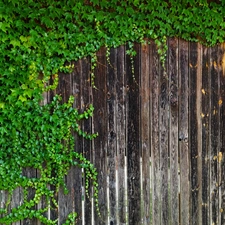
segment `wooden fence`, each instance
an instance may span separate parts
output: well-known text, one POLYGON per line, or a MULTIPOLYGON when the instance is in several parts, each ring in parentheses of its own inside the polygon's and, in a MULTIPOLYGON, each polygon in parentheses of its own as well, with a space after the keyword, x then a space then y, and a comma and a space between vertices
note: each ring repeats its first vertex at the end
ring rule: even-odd
MULTIPOLYGON (((155 44, 145 45, 135 44, 136 54, 133 67, 130 58, 126 53, 126 45, 110 51, 110 64, 106 56, 106 51, 103 47, 97 54, 97 63, 95 83, 97 89, 93 89, 90 84, 90 58, 75 62, 74 72, 69 75, 61 75, 57 92, 62 94, 65 101, 71 95, 76 96, 75 106, 82 110, 90 103, 94 104, 95 109, 93 118, 82 123, 83 129, 99 133, 99 137, 91 142, 78 137, 76 144, 76 151, 81 152, 94 163, 98 170, 100 218, 96 214, 92 199, 85 198, 81 169, 72 168, 65 179, 70 192, 68 196, 61 193, 57 196, 59 204, 59 211, 49 211, 46 217, 58 219, 61 225, 69 212, 76 211, 79 216, 76 224, 81 225, 123 225, 127 224, 132 225, 146 224, 159 225, 201 225, 225 225, 225 219, 225 83, 225 45, 219 45, 212 48, 208 48, 196 43, 189 43, 182 40, 170 38, 168 42, 168 51, 165 70, 161 67, 155 44)), ((21 203, 21 190, 17 189, 13 199, 12 208, 21 203)), ((35 225, 40 223, 36 221, 25 220, 14 224, 30 224, 35 225)), ((27 171, 28 176, 35 176, 36 171, 27 171)), ((4 195, 2 191, 0 200, 4 205, 4 195)), ((46 101, 52 96, 48 94, 46 101)))

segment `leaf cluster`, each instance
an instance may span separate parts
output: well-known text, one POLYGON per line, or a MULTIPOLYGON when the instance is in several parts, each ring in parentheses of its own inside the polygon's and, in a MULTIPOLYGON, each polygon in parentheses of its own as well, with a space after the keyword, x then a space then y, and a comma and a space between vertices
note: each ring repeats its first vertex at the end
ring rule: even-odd
POLYGON ((93 0, 89 1, 77 0, 58 1, 44 0, 40 1, 30 0, 7 1, 3 0, 0 4, 0 34, 1 46, 0 56, 1 63, 0 74, 6 76, 10 76, 20 71, 20 76, 27 71, 29 65, 35 63, 38 70, 47 76, 56 72, 62 65, 66 61, 76 60, 85 56, 96 52, 101 46, 106 45, 110 47, 115 47, 130 41, 141 41, 145 38, 151 38, 155 39, 165 36, 178 36, 187 40, 198 41, 211 45, 224 41, 225 33, 225 28, 224 18, 225 16, 224 3, 217 4, 213 2, 209 3, 205 0, 193 1, 176 1, 172 0, 164 1, 158 1, 154 0, 148 1, 143 0, 127 1, 105 1, 93 0))
MULTIPOLYGON (((9 201, 14 190, 18 187, 22 187, 26 194, 30 187, 35 193, 34 198, 30 201, 25 194, 23 201, 22 205, 10 211, 7 204, 0 210, 4 213, 0 220, 0 224, 8 224, 26 218, 36 217, 47 224, 55 224, 43 217, 43 213, 48 209, 43 209, 39 211, 34 211, 32 207, 38 204, 44 196, 49 201, 54 202, 54 207, 58 208, 54 197, 54 193, 48 189, 49 185, 55 186, 56 192, 59 190, 60 186, 64 187, 65 193, 67 190, 64 182, 64 178, 72 164, 84 169, 86 178, 87 189, 89 186, 89 182, 96 184, 97 178, 97 172, 93 165, 80 154, 74 151, 75 144, 72 132, 76 132, 85 138, 90 140, 97 136, 97 134, 88 134, 80 129, 79 121, 85 118, 88 119, 92 114, 94 109, 91 104, 84 113, 80 113, 72 107, 74 99, 71 97, 67 103, 61 103, 61 97, 56 95, 51 103, 41 106, 36 99, 24 102, 17 100, 21 103, 15 102, 11 104, 5 104, 4 108, 0 111, 0 135, 1 133, 0 144, 1 148, 0 155, 0 190, 7 190, 9 193, 9 201), (29 178, 22 172, 27 168, 33 168, 38 170, 40 174, 40 178, 29 178)), ((97 195, 97 189, 95 189, 95 195, 97 195)))

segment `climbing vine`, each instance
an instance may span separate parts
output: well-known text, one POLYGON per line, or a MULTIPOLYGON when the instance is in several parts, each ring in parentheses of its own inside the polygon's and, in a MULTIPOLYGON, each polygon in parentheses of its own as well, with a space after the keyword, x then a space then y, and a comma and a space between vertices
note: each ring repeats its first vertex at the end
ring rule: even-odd
MULTIPOLYGON (((61 103, 61 97, 56 95, 51 103, 41 106, 36 99, 24 101, 18 100, 4 105, 1 111, 1 125, 0 129, 1 135, 0 143, 1 147, 0 156, 0 175, 1 179, 0 186, 0 190, 7 190, 9 195, 8 198, 9 200, 5 207, 0 209, 0 213, 3 215, 0 219, 0 224, 8 224, 26 218, 31 218, 36 217, 46 224, 55 224, 55 222, 46 219, 43 214, 50 206, 50 202, 53 202, 52 208, 57 207, 57 203, 54 197, 54 191, 49 189, 49 185, 54 185, 57 192, 62 185, 66 194, 68 192, 64 182, 64 177, 67 173, 70 166, 72 165, 84 168, 86 181, 86 188, 88 188, 90 180, 94 186, 95 195, 97 198, 97 172, 93 165, 80 154, 74 151, 74 138, 71 134, 72 131, 76 131, 80 135, 90 140, 98 134, 88 134, 80 129, 79 125, 79 121, 83 119, 92 116, 93 110, 92 104, 82 113, 78 113, 78 111, 72 107, 74 100, 72 96, 67 103, 61 103), (24 197, 23 204, 9 212, 8 208, 13 192, 18 186, 22 187, 24 191, 24 197), (33 168, 40 171, 40 178, 28 178, 23 173, 23 168, 33 168), (49 204, 45 208, 36 211, 32 208, 40 202, 44 196, 49 204), (27 194, 30 189, 35 191, 33 199, 29 200, 27 194)), ((68 218, 75 218, 76 214, 71 213, 68 218)), ((68 221, 64 224, 70 224, 68 221)))
MULTIPOLYGON (((91 56, 91 68, 90 75, 92 87, 94 86, 94 69, 97 64, 96 52, 104 45, 107 49, 107 60, 109 60, 109 49, 124 44, 128 46, 127 52, 133 61, 136 52, 132 49, 133 42, 145 43, 149 39, 154 39, 163 65, 165 61, 166 48, 166 37, 180 37, 190 41, 198 41, 207 45, 214 45, 225 40, 225 19, 224 1, 190 0, 177 1, 173 0, 159 1, 129 0, 125 1, 113 0, 109 1, 103 0, 66 0, 62 1, 52 0, 1 0, 0 5, 0 134, 0 190, 8 190, 8 200, 4 207, 0 208, 0 224, 7 224, 27 218, 37 217, 44 224, 57 224, 43 216, 50 206, 57 208, 57 203, 54 197, 60 186, 67 192, 64 181, 64 177, 72 165, 85 169, 86 189, 93 185, 96 204, 98 195, 97 172, 94 166, 81 154, 74 151, 73 131, 90 140, 95 138, 98 134, 88 134, 80 129, 80 120, 92 117, 94 107, 91 105, 82 113, 73 107, 74 98, 71 96, 68 102, 63 103, 60 95, 55 95, 52 101, 45 105, 40 104, 44 93, 53 90, 57 87, 59 72, 68 73, 73 70, 73 66, 66 66, 69 62, 77 60, 87 55, 91 56), (10 210, 9 207, 13 192, 18 187, 22 187, 24 194, 22 205, 10 210), (39 171, 40 177, 34 178, 28 178, 23 173, 24 168, 33 168, 39 171), (44 208, 35 210, 35 206, 40 202, 43 197, 50 203, 44 208), (35 192, 34 197, 29 200, 28 195, 29 188, 35 192), (55 186, 54 191, 49 189, 49 185, 55 186)), ((75 221, 76 213, 71 213, 64 224, 71 224, 75 221)))

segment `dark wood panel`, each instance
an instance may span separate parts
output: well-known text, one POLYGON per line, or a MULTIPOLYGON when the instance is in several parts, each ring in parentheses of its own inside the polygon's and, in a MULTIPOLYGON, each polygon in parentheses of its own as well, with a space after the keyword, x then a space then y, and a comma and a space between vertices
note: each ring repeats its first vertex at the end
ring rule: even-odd
POLYGON ((189 125, 190 147, 190 151, 191 155, 190 159, 191 161, 190 166, 191 170, 191 224, 194 225, 198 224, 198 215, 199 211, 198 204, 199 189, 198 176, 198 156, 199 158, 198 151, 198 139, 197 135, 198 131, 197 108, 197 78, 198 54, 197 43, 190 43, 189 56, 189 65, 190 69, 189 74, 189 94, 190 92, 189 100, 190 98, 189 105, 189 125))
POLYGON ((178 55, 178 39, 174 38, 170 38, 168 42, 168 66, 169 88, 170 88, 169 93, 170 116, 169 127, 170 136, 169 139, 169 146, 170 168, 170 201, 171 209, 170 207, 171 219, 171 224, 175 225, 179 225, 179 176, 178 153, 179 153, 178 146, 178 124, 179 116, 178 118, 179 100, 179 92, 178 94, 179 85, 178 62, 179 62, 178 55))
POLYGON ((126 170, 125 166, 126 148, 126 95, 127 91, 126 80, 125 59, 126 55, 125 50, 125 46, 120 46, 117 50, 117 71, 116 82, 117 104, 116 122, 117 130, 117 161, 116 161, 118 169, 118 187, 117 185, 118 191, 118 224, 125 224, 127 220, 127 215, 126 211, 127 203, 126 177, 125 178, 126 170))
POLYGON ((127 164, 128 170, 127 168, 128 184, 128 206, 129 224, 136 224, 140 223, 141 216, 140 187, 140 166, 139 135, 140 129, 139 125, 140 117, 139 119, 140 114, 139 105, 139 81, 140 73, 139 69, 140 61, 140 45, 135 43, 134 50, 138 53, 134 58, 134 65, 133 65, 128 54, 126 58, 127 82, 128 87, 127 100, 127 159, 127 164), (134 68, 134 74, 132 74, 132 65, 134 68))
MULTIPOLYGON (((68 216, 72 211, 73 213, 74 205, 74 188, 73 190, 74 184, 74 177, 73 170, 71 167, 68 173, 65 177, 64 180, 67 188, 69 192, 69 194, 65 194, 62 187, 60 189, 58 196, 58 204, 59 206, 54 213, 51 218, 57 219, 58 217, 59 224, 64 224, 68 216)), ((60 74, 59 76, 60 78, 58 95, 59 93, 62 97, 63 102, 67 102, 69 98, 72 93, 72 74, 60 74)))
POLYGON ((156 45, 152 43, 152 50, 150 54, 151 71, 150 72, 152 77, 151 100, 152 107, 151 118, 151 152, 152 168, 151 173, 152 171, 152 190, 153 206, 152 224, 159 224, 159 221, 161 221, 161 210, 160 212, 161 204, 161 181, 160 160, 160 156, 159 151, 160 153, 159 141, 160 143, 159 136, 159 115, 158 117, 159 109, 159 61, 157 53, 156 45))
POLYGON ((116 142, 117 137, 116 139, 117 134, 116 123, 116 84, 117 60, 117 49, 111 49, 109 58, 107 60, 107 116, 108 131, 107 148, 107 163, 108 173, 109 203, 109 207, 108 211, 109 215, 109 223, 115 225, 117 224, 117 220, 116 215, 117 217, 116 192, 116 147, 117 149, 116 142))
MULTIPOLYGON (((159 93, 159 128, 160 126, 159 132, 160 154, 160 160, 161 182, 161 224, 165 225, 169 224, 169 181, 168 177, 169 167, 168 153, 169 133, 168 119, 169 109, 169 97, 168 82, 169 82, 168 78, 168 74, 163 68, 160 62, 159 73, 160 84, 159 93)), ((167 60, 166 63, 167 65, 167 60)))
MULTIPOLYGON (((88 59, 84 59, 78 61, 74 63, 74 70, 72 74, 72 94, 75 98, 74 106, 81 112, 85 109, 85 105, 90 103, 90 76, 89 78, 90 63, 88 59)), ((82 203, 85 199, 85 192, 84 187, 85 185, 83 181, 82 172, 81 168, 74 167, 72 168, 73 174, 73 178, 72 187, 73 195, 72 197, 74 202, 73 205, 73 211, 77 213, 78 217, 77 216, 76 224, 81 225, 82 223, 82 218, 85 218, 85 213, 82 209, 82 203)), ((81 153, 90 160, 90 142, 81 137, 74 133, 75 139, 75 147, 74 151, 81 153), (89 145, 84 147, 85 144, 89 145)), ((89 133, 92 131, 90 126, 91 122, 91 119, 85 120, 87 121, 82 121, 80 125, 82 129, 89 133)), ((85 208, 90 212, 90 201, 86 200, 85 208)), ((89 212, 87 216, 92 216, 89 212)), ((91 221, 91 219, 88 220, 91 221)))
POLYGON ((179 209, 180 213, 180 224, 185 225, 190 223, 190 207, 189 209, 190 203, 190 185, 189 181, 190 171, 189 162, 190 164, 189 137, 188 129, 189 123, 188 125, 189 105, 189 78, 188 74, 189 72, 188 49, 188 43, 183 40, 179 40, 179 93, 180 91, 179 98, 179 103, 180 101, 179 108, 179 146, 180 178, 180 205, 179 209))
POLYGON ((219 100, 219 83, 218 64, 217 66, 218 58, 218 49, 219 48, 215 47, 210 49, 211 50, 210 57, 210 62, 211 84, 211 105, 210 109, 211 129, 211 136, 210 144, 211 142, 210 151, 210 174, 211 178, 210 183, 210 193, 211 203, 210 207, 211 215, 210 214, 211 223, 217 223, 219 214, 219 202, 218 195, 219 197, 218 178, 219 178, 218 169, 217 159, 219 147, 219 108, 218 104, 219 100))
POLYGON ((108 213, 107 202, 107 192, 106 194, 107 186, 107 140, 108 136, 107 121, 107 107, 106 103, 107 99, 106 98, 107 94, 106 83, 106 72, 107 74, 106 65, 106 52, 104 48, 103 48, 97 52, 97 66, 95 70, 96 77, 95 80, 95 86, 98 88, 92 90, 92 96, 95 109, 93 120, 93 131, 98 133, 100 136, 93 140, 93 157, 94 163, 97 168, 98 173, 99 193, 99 208, 101 213, 101 217, 98 216, 95 209, 95 216, 94 214, 95 223, 100 225, 104 225, 107 220, 108 213))
MULTIPOLYGON (((24 168, 23 171, 23 175, 29 178, 36 178, 37 176, 37 170, 32 168, 24 168)), ((36 225, 38 221, 37 220, 36 218, 30 219, 28 218, 21 221, 21 225, 36 225)), ((27 197, 28 201, 33 199, 35 195, 35 190, 31 188, 28 189, 28 193, 27 197)), ((37 209, 37 208, 36 204, 32 209, 37 209)), ((23 194, 23 190, 21 190, 22 192, 23 194)))
POLYGON ((222 111, 222 96, 224 91, 223 80, 223 71, 221 66, 223 57, 223 52, 224 52, 220 45, 218 45, 218 54, 217 52, 218 57, 217 61, 218 81, 218 96, 219 98, 217 104, 218 104, 219 128, 219 137, 218 150, 217 156, 218 176, 218 202, 219 206, 218 220, 218 224, 221 224, 222 218, 222 201, 223 203, 222 194, 221 184, 222 180, 222 170, 223 148, 222 142, 223 136, 222 138, 223 134, 222 127, 223 129, 223 123, 221 115, 222 111))
POLYGON ((218 160, 220 165, 221 175, 220 182, 219 187, 220 185, 220 192, 221 196, 220 197, 221 202, 220 209, 221 224, 225 224, 225 44, 221 44, 223 45, 220 45, 220 51, 219 56, 220 54, 220 59, 219 64, 221 72, 220 75, 220 100, 219 104, 220 108, 220 115, 221 127, 220 131, 221 143, 221 147, 220 151, 219 160, 218 160))
MULTIPOLYGON (((75 78, 79 81, 80 79, 80 88, 79 86, 80 95, 79 93, 80 99, 80 109, 83 113, 83 111, 90 103, 94 103, 91 95, 92 91, 92 89, 90 83, 90 78, 91 62, 90 57, 88 57, 83 60, 82 59, 81 67, 81 71, 80 78, 75 78)), ((82 189, 80 190, 82 193, 82 201, 84 204, 84 212, 82 212, 82 214, 85 219, 85 223, 90 224, 91 224, 93 214, 92 211, 92 202, 90 196, 93 194, 91 188, 88 190, 85 189, 85 180, 83 176, 81 183, 82 181, 82 189), (87 197, 86 192, 87 190, 88 195, 87 197)), ((93 163, 93 149, 92 142, 90 142, 90 141, 80 137, 78 140, 80 143, 79 142, 78 152, 82 152, 85 157, 86 158, 93 163)), ((83 120, 81 125, 84 131, 91 133, 93 132, 92 123, 93 122, 92 118, 87 119, 89 120, 83 120)), ((79 198, 79 196, 76 197, 79 198)))
POLYGON ((202 63, 202 87, 201 92, 202 90, 202 115, 201 113, 202 121, 202 224, 204 225, 208 225, 210 224, 209 217, 210 194, 209 193, 210 189, 209 178, 210 180, 209 168, 210 164, 209 163, 209 153, 210 145, 209 141, 210 137, 210 126, 209 122, 210 104, 210 94, 211 90, 210 83, 209 64, 210 66, 209 57, 209 53, 208 48, 204 47, 203 46, 202 63))
POLYGON ((147 44, 142 44, 141 55, 141 59, 140 90, 140 138, 141 146, 140 146, 142 162, 142 197, 141 202, 142 208, 141 206, 142 211, 141 220, 143 224, 150 224, 151 216, 150 212, 151 208, 150 195, 150 145, 150 128, 151 130, 150 123, 150 67, 150 46, 147 44))

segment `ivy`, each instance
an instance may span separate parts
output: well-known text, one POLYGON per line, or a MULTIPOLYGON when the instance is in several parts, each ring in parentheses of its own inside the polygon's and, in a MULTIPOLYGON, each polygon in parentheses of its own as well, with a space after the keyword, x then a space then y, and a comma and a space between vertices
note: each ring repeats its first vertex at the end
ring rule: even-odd
MULTIPOLYGON (((86 181, 86 188, 88 188, 91 182, 94 186, 95 196, 97 197, 98 190, 97 187, 97 172, 93 165, 79 153, 74 152, 74 137, 70 134, 74 131, 86 138, 90 140, 97 136, 97 134, 88 134, 80 129, 79 125, 79 121, 83 119, 88 119, 92 114, 94 109, 91 104, 84 113, 80 113, 72 107, 74 100, 71 96, 67 103, 61 103, 61 97, 56 95, 51 103, 41 106, 37 100, 23 101, 19 100, 10 104, 5 104, 0 113, 0 131, 1 135, 0 144, 1 148, 0 155, 0 190, 7 190, 10 194, 19 186, 23 188, 25 194, 31 187, 35 193, 33 200, 28 200, 25 195, 22 205, 15 208, 10 212, 7 206, 1 209, 3 215, 0 219, 0 224, 10 224, 18 220, 36 217, 47 224, 56 224, 51 221, 49 221, 43 217, 43 212, 48 210, 48 208, 35 212, 32 207, 36 205, 40 202, 41 198, 45 196, 49 203, 51 200, 54 204, 54 207, 58 207, 55 200, 53 191, 48 189, 49 184, 56 187, 55 191, 59 191, 60 186, 63 186, 66 194, 67 190, 64 183, 64 177, 67 173, 70 166, 73 165, 84 168, 86 181), (28 178, 23 173, 24 168, 33 168, 40 171, 40 178, 28 178)), ((68 217, 73 219, 73 216, 68 217)))
MULTIPOLYGON (((94 70, 97 64, 96 53, 102 46, 106 46, 106 56, 109 63, 109 49, 124 44, 128 44, 127 54, 130 55, 132 64, 135 53, 133 46, 134 42, 144 43, 151 39, 155 40, 162 64, 164 65, 167 48, 166 43, 168 37, 180 37, 189 41, 197 41, 209 46, 224 42, 225 36, 224 8, 225 2, 201 0, 197 1, 153 0, 149 1, 139 0, 120 1, 116 0, 107 1, 93 0, 66 0, 62 1, 50 0, 1 0, 0 5, 0 110, 0 190, 7 190, 9 198, 4 207, 0 209, 1 216, 0 223, 7 224, 27 218, 38 218, 43 224, 57 224, 57 221, 51 221, 43 216, 50 206, 37 210, 33 210, 43 197, 47 202, 52 203, 51 207, 58 207, 54 195, 62 185, 67 193, 64 181, 64 177, 72 165, 84 168, 86 179, 85 183, 87 194, 89 186, 93 185, 95 201, 98 206, 98 195, 97 172, 94 166, 80 154, 74 151, 74 144, 73 131, 90 140, 96 137, 96 134, 88 134, 80 129, 80 120, 87 119, 92 116, 94 107, 90 105, 82 114, 72 107, 74 100, 72 96, 67 103, 62 103, 61 95, 55 95, 53 99, 49 104, 41 105, 43 93, 53 90, 57 87, 59 72, 68 73, 74 69, 71 63, 88 55, 91 56, 91 65, 90 78, 92 87, 95 87, 94 82, 94 70), (13 209, 9 209, 13 191, 20 186, 24 192, 24 198, 21 206, 13 209), (23 174, 24 168, 33 168, 39 171, 41 177, 35 178, 28 178, 23 174), (28 199, 28 192, 30 188, 35 192, 33 199, 28 199), (55 191, 48 189, 49 185, 55 186, 55 191)), ((64 224, 71 224, 75 221, 76 213, 71 213, 64 224)), ((132 77, 134 77, 134 69, 132 65, 132 77)))

